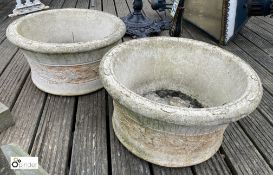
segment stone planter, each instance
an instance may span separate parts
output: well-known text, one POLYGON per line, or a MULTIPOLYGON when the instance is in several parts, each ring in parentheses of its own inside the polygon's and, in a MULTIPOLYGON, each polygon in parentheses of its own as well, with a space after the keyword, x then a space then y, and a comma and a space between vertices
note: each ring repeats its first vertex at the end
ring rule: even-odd
POLYGON ((98 11, 93 10, 75 9, 57 9, 31 14, 14 21, 8 28, 6 34, 8 39, 14 44, 21 48, 30 65, 33 83, 40 89, 44 91, 52 94, 68 96, 73 95, 81 95, 103 88, 98 75, 98 69, 100 61, 104 54, 111 48, 116 45, 125 33, 126 28, 123 22, 118 18, 112 15, 98 11))
POLYGON ((105 55, 100 66, 100 75, 104 86, 114 100, 113 127, 118 139, 134 154, 148 161, 159 165, 171 167, 180 167, 198 164, 210 158, 219 148, 222 142, 224 132, 229 123, 245 117, 257 107, 262 97, 262 85, 259 78, 253 69, 238 57, 218 47, 194 40, 178 38, 158 37, 159 38, 142 39, 126 42, 114 48, 105 55))

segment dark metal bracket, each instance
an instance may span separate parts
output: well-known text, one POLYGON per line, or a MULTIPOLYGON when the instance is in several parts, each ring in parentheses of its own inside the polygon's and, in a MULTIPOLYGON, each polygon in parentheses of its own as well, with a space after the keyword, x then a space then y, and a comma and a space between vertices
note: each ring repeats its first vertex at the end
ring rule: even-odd
POLYGON ((121 18, 126 25, 126 33, 134 38, 138 38, 147 37, 153 34, 157 34, 161 32, 161 30, 165 30, 169 28, 169 24, 170 22, 166 20, 153 20, 143 15, 142 11, 143 5, 143 4, 142 0, 134 0, 133 5, 134 12, 126 16, 121 18))

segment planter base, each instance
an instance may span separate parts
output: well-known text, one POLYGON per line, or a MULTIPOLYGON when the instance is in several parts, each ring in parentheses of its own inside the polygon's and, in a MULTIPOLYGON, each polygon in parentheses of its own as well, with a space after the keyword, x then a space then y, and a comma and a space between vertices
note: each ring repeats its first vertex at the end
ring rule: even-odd
POLYGON ((46 65, 40 64, 33 60, 27 59, 32 68, 31 75, 33 83, 41 90, 48 93, 56 95, 67 96, 83 95, 89 93, 93 92, 103 87, 99 78, 98 73, 99 61, 91 63, 80 65, 71 65, 73 66, 67 65, 60 66, 50 65, 46 65))
POLYGON ((117 112, 121 110, 115 106, 112 122, 114 131, 120 142, 130 151, 137 156, 145 160, 150 162, 161 166, 172 167, 183 167, 190 166, 198 164, 207 160, 215 154, 220 147, 223 139, 223 134, 225 130, 226 126, 224 126, 219 130, 217 130, 211 133, 200 135, 187 135, 190 133, 179 133, 173 132, 173 133, 156 130, 139 123, 129 117, 129 116, 123 112, 117 112))

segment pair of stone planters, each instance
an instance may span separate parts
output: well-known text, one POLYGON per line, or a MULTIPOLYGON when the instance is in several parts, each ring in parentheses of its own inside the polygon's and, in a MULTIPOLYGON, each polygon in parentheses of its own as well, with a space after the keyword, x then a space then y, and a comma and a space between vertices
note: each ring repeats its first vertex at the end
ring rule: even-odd
POLYGON ((253 69, 238 57, 220 48, 201 42, 188 39, 160 37, 159 38, 141 39, 124 43, 115 47, 105 55, 100 64, 100 75, 103 85, 114 100, 114 111, 112 120, 114 130, 121 143, 136 155, 150 162, 167 167, 183 167, 198 164, 210 158, 219 148, 222 142, 224 132, 229 123, 239 120, 254 111, 260 102, 262 95, 262 86, 259 78, 253 69))
POLYGON ((93 10, 75 9, 57 9, 31 14, 18 19, 9 26, 6 33, 8 39, 14 44, 21 48, 25 57, 26 57, 31 68, 31 73, 33 82, 39 89, 52 94, 68 96, 73 95, 80 95, 89 93, 102 88, 98 73, 98 69, 100 61, 104 54, 111 48, 117 44, 125 33, 126 28, 123 22, 118 18, 112 15, 98 11, 93 10))
POLYGON ((98 66, 101 58, 107 51, 111 49, 104 57, 100 65, 100 77, 104 86, 114 100, 113 127, 118 138, 131 152, 144 159, 156 164, 171 167, 180 167, 193 165, 204 161, 211 157, 219 148, 222 142, 224 132, 228 124, 246 116, 254 110, 260 102, 262 94, 262 86, 259 78, 252 68, 239 58, 217 47, 193 40, 177 38, 160 38, 140 39, 124 43, 113 48, 125 33, 125 27, 122 21, 110 15, 97 11, 73 9, 59 9, 29 15, 16 21, 9 26, 7 33, 9 40, 21 48, 31 67, 33 81, 36 86, 46 92, 59 95, 79 95, 91 92, 102 87, 98 74, 98 66))

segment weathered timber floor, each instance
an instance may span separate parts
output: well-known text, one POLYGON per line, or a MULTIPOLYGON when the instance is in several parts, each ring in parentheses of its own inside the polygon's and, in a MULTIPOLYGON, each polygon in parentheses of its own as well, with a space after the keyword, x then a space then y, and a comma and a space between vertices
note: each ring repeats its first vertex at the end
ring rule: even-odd
MULTIPOLYGON (((205 162, 195 166, 184 168, 166 168, 157 166, 144 161, 134 156, 119 143, 112 130, 111 117, 113 108, 111 98, 104 89, 84 96, 74 97, 60 97, 44 93, 37 89, 31 81, 30 69, 21 51, 7 40, 5 34, 6 26, 16 18, 8 18, 7 16, 15 6, 15 0, 1 0, 0 5, 0 101, 9 106, 16 120, 16 125, 0 134, 0 145, 10 143, 16 143, 33 156, 38 156, 41 165, 51 174, 62 175, 86 174, 141 175, 227 175, 231 174, 238 175, 273 175, 273 20, 268 17, 253 17, 233 41, 223 48, 238 55, 252 66, 259 75, 263 83, 264 95, 261 104, 256 111, 240 121, 230 125, 225 133, 224 141, 220 149, 212 158, 205 162)), ((44 3, 52 8, 87 8, 101 10, 121 17, 127 15, 132 9, 132 0, 95 0, 95 6, 91 6, 91 0, 43 0, 44 3)), ((215 44, 208 36, 194 26, 185 23, 183 37, 191 38, 215 44)), ((149 0, 144 0, 144 14, 154 18, 160 18, 160 14, 150 9, 149 0)), ((126 36, 123 41, 130 40, 126 36)), ((167 35, 166 31, 161 35, 167 35)))

